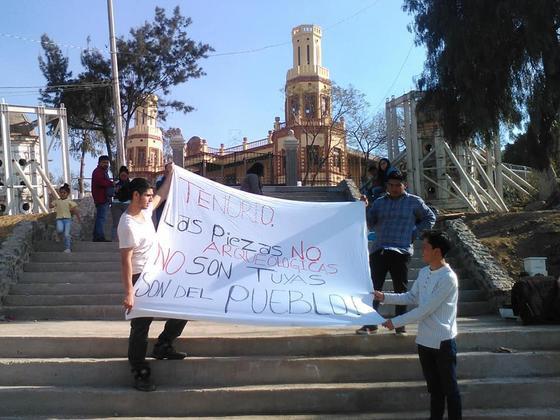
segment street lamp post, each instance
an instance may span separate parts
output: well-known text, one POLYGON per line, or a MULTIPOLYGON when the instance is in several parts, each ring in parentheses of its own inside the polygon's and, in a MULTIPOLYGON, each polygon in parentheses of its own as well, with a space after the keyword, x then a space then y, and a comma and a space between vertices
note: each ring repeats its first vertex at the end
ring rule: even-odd
POLYGON ((116 40, 114 32, 114 25, 113 4, 112 0, 107 0, 109 27, 112 71, 112 78, 113 96, 115 119, 117 151, 117 168, 126 164, 125 162, 124 143, 122 128, 123 128, 122 121, 122 117, 118 71, 116 40))

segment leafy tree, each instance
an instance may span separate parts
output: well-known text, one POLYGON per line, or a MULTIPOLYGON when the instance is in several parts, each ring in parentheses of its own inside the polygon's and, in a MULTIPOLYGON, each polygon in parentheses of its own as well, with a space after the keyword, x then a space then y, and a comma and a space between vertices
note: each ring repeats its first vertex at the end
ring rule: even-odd
MULTIPOLYGON (((169 109, 190 113, 194 108, 181 101, 168 98, 172 87, 205 74, 199 64, 200 59, 207 58, 207 53, 214 50, 207 44, 197 43, 188 37, 187 29, 193 21, 189 18, 181 15, 179 7, 174 8, 171 16, 167 16, 163 8, 156 7, 154 20, 130 30, 130 38, 119 37, 117 43, 121 104, 124 124, 124 133, 126 137, 135 112, 144 102, 148 96, 157 93, 160 97, 158 105, 159 117, 164 120, 169 109)), ((62 101, 73 115, 69 120, 69 126, 73 128, 99 131, 105 142, 106 150, 112 162, 114 153, 114 122, 111 98, 111 60, 96 50, 87 50, 82 53, 81 60, 83 71, 74 79, 68 71, 68 59, 63 56, 59 48, 44 34, 42 42, 45 58, 39 57, 39 65, 46 79, 48 88, 41 92, 43 102, 58 106, 62 101)))
POLYGON ((487 143, 498 137, 500 125, 524 127, 526 135, 522 141, 531 165, 542 172, 541 179, 558 190, 552 161, 558 158, 558 129, 560 102, 560 45, 558 36, 560 21, 560 2, 551 0, 458 0, 454 1, 422 0, 404 0, 404 10, 414 15, 413 28, 417 44, 424 44, 427 49, 427 59, 417 86, 426 92, 420 108, 433 107, 438 113, 447 139, 454 143, 463 143, 476 136, 487 143))

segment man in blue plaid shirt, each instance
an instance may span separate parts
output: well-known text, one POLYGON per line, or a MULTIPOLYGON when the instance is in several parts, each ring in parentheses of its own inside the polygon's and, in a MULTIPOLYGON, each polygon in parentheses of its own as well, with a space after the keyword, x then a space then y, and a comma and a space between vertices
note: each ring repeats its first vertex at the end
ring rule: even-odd
MULTIPOLYGON (((413 242, 417 235, 432 228, 435 223, 436 216, 420 197, 407 193, 405 180, 403 175, 399 170, 389 174, 387 184, 387 193, 374 201, 372 205, 367 211, 367 220, 369 227, 374 229, 376 234, 376 240, 370 256, 370 266, 372 279, 375 290, 381 291, 388 271, 390 272, 395 294, 407 292, 408 276, 408 267, 413 251, 413 242)), ((378 329, 377 325, 365 325, 356 331, 357 334, 368 334, 375 333, 378 329)), ((396 306, 396 316, 406 313, 406 306, 396 306)), ((405 326, 395 329, 397 334, 405 334, 405 326)), ((375 301, 373 305, 376 310, 380 302, 375 301)))

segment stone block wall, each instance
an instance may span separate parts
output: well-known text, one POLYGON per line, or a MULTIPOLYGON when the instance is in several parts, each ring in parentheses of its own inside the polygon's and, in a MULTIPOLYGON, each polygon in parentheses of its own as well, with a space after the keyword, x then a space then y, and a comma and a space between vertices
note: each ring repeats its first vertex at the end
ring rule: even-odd
POLYGON ((52 237, 55 230, 53 213, 46 218, 39 221, 23 221, 18 223, 14 228, 11 234, 2 244, 0 250, 0 303, 9 292, 10 286, 17 282, 23 270, 23 265, 28 262, 30 253, 33 252, 33 242, 39 240, 44 240, 52 237))
POLYGON ((485 292, 488 299, 496 309, 511 302, 511 291, 514 281, 501 267, 492 256, 488 248, 479 241, 467 225, 460 219, 454 219, 441 222, 441 228, 447 232, 454 245, 454 247, 449 256, 461 270, 463 275, 473 279, 480 288, 485 292))

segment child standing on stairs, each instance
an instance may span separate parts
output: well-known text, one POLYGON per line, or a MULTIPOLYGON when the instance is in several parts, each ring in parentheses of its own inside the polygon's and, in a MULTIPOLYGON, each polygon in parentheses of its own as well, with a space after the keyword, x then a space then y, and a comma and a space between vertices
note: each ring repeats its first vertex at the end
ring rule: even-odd
POLYGON ((410 311, 385 321, 382 325, 390 330, 412 323, 418 323, 418 331, 416 339, 418 354, 430 397, 430 420, 442 420, 447 400, 448 420, 460 420, 462 416, 461 399, 456 376, 457 352, 455 339, 457 332, 458 279, 455 273, 445 261, 445 256, 452 246, 446 234, 439 231, 427 231, 422 235, 423 243, 423 260, 429 265, 421 269, 410 291, 403 293, 386 293, 374 290, 374 300, 388 304, 419 305, 410 311))
POLYGON ((60 198, 51 201, 51 208, 55 207, 56 215, 56 221, 57 241, 62 235, 64 246, 64 253, 71 253, 71 231, 72 217, 74 214, 81 224, 79 210, 76 203, 69 199, 70 190, 69 185, 65 183, 59 190, 59 194, 60 198))

